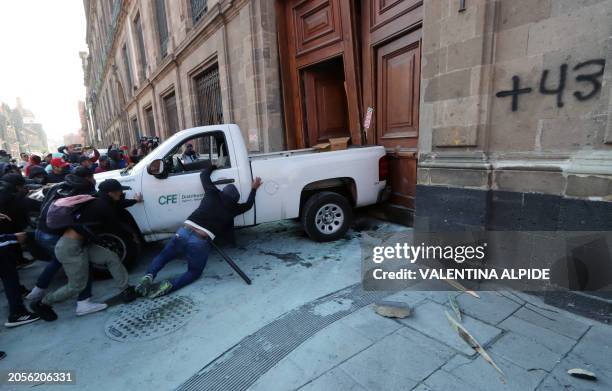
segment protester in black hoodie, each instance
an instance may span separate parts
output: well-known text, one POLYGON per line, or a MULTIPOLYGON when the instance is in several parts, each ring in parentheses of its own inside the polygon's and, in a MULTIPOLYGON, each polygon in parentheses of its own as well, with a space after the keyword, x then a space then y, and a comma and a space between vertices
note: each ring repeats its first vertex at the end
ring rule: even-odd
POLYGON ((152 262, 136 289, 139 294, 153 298, 167 294, 193 282, 200 277, 206 264, 210 248, 210 241, 215 239, 215 237, 229 234, 233 229, 233 222, 235 217, 246 212, 253 206, 257 189, 261 184, 261 180, 258 176, 252 183, 251 191, 245 203, 239 203, 240 195, 236 187, 232 184, 228 185, 221 191, 213 184, 210 175, 216 167, 212 166, 201 171, 200 177, 205 194, 199 206, 188 218, 163 250, 152 262), (155 291, 151 292, 150 288, 158 272, 170 261, 180 256, 185 256, 188 261, 188 268, 186 272, 172 280, 164 280, 155 291))

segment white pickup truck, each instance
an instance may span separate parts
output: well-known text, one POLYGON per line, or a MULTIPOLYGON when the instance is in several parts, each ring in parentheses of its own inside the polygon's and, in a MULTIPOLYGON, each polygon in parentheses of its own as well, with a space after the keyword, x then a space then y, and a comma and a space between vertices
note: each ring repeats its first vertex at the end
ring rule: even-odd
MULTIPOLYGON (((174 134, 132 168, 96 174, 97 184, 112 177, 131 189, 126 192, 128 198, 140 191, 145 201, 128 208, 125 217, 133 238, 146 241, 155 241, 170 237, 198 205, 204 194, 199 175, 202 169, 212 164, 218 167, 212 174, 212 181, 220 187, 231 183, 238 187, 243 203, 249 193, 252 179, 258 176, 262 178, 263 183, 257 193, 254 208, 235 219, 235 226, 247 226, 284 219, 301 218, 304 229, 311 238, 318 241, 334 240, 344 235, 350 224, 353 208, 377 203, 381 198, 386 185, 387 165, 384 148, 379 146, 355 147, 340 151, 318 152, 312 149, 297 150, 255 155, 248 155, 240 128, 236 125, 216 125, 187 129, 174 134)), ((122 254, 127 263, 140 244, 132 240, 123 240, 116 235, 105 235, 109 245, 122 254)))

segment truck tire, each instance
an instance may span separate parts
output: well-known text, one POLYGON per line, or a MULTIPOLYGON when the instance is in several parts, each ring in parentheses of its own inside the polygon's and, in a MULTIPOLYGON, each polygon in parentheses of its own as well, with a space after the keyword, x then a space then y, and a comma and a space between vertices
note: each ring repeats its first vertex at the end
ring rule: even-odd
MULTIPOLYGON (((142 243, 134 229, 126 225, 116 232, 104 232, 97 234, 96 244, 104 247, 116 253, 128 271, 132 269, 136 262, 142 250, 142 243)), ((106 267, 91 264, 94 277, 100 279, 109 279, 111 276, 106 267)))
POLYGON ((303 208, 302 219, 302 224, 305 231, 311 239, 320 242, 334 241, 344 236, 348 229, 352 218, 352 209, 348 200, 343 196, 334 192, 324 191, 313 195, 307 200, 303 208))

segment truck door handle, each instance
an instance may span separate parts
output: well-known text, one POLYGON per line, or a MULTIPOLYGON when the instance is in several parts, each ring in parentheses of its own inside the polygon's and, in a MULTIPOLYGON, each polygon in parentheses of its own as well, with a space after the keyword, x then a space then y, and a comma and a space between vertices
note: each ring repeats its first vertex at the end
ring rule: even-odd
POLYGON ((213 182, 214 185, 218 185, 234 183, 236 181, 232 178, 222 178, 213 182))

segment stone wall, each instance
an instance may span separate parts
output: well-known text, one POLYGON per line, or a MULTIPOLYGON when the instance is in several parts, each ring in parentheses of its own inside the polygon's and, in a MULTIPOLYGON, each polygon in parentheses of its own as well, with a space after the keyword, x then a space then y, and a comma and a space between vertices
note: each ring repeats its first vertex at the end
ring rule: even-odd
MULTIPOLYGON (((459 11, 459 0, 425 0, 418 183, 421 194, 447 193, 449 188, 465 189, 465 193, 484 192, 482 208, 490 208, 491 193, 533 193, 557 196, 561 199, 576 198, 602 202, 612 201, 612 93, 612 0, 470 0, 465 11, 459 11)), ((428 209, 426 196, 421 198, 417 190, 417 215, 428 209)))
POLYGON ((279 151, 284 145, 284 133, 282 128, 275 17, 273 3, 246 0, 208 1, 208 11, 198 22, 193 23, 189 0, 166 1, 166 10, 169 32, 167 56, 161 57, 154 0, 124 0, 115 35, 115 42, 109 52, 111 64, 100 89, 110 91, 116 110, 106 119, 104 103, 98 100, 95 107, 98 127, 102 130, 104 142, 119 140, 123 143, 133 143, 135 139, 131 119, 138 118, 140 134, 153 135, 146 122, 145 109, 152 106, 155 120, 155 134, 163 139, 170 135, 163 106, 163 97, 173 91, 176 97, 180 129, 195 126, 197 97, 194 91, 194 77, 201 71, 215 64, 219 69, 224 123, 237 123, 243 131, 249 152, 279 151), (142 78, 138 69, 142 62, 138 51, 136 31, 133 21, 139 14, 143 29, 146 69, 142 78), (127 72, 122 55, 123 44, 127 45, 131 69, 132 84, 136 87, 128 92, 127 72), (125 92, 125 103, 122 104, 116 86, 121 83, 125 92))

